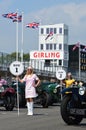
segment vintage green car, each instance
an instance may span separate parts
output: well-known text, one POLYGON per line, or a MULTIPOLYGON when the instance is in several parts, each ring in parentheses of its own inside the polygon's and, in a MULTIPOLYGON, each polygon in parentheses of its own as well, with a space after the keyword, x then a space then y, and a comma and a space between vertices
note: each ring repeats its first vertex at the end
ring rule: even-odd
POLYGON ((51 105, 53 105, 53 103, 55 103, 60 102, 61 98, 60 89, 60 85, 54 82, 42 82, 38 88, 37 86, 37 90, 41 98, 40 97, 41 103, 41 104, 43 107, 47 107, 51 105))
MULTIPOLYGON (((38 96, 34 99, 34 103, 36 104, 40 104, 41 105, 45 108, 53 104, 54 103, 59 102, 61 98, 60 91, 60 85, 56 83, 52 82, 41 82, 40 86, 37 87, 36 90, 38 94, 38 96)), ((25 107, 26 103, 25 96, 25 83, 22 83, 18 82, 18 87, 19 101, 19 106, 21 107, 25 107)), ((16 91, 17 93, 17 85, 15 81, 13 84, 12 82, 12 86, 16 91)))

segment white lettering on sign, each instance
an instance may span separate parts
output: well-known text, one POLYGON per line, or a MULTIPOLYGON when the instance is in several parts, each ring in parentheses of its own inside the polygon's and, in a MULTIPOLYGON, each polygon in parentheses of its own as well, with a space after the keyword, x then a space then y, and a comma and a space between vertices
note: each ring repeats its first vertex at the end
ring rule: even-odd
POLYGON ((63 53, 55 51, 41 51, 43 52, 37 51, 32 51, 34 52, 30 52, 30 59, 62 59, 63 57, 63 53))

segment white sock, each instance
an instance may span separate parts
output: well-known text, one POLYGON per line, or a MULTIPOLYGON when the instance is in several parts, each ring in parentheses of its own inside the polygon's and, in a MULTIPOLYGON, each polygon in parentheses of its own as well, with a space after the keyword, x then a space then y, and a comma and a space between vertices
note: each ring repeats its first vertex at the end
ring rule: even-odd
POLYGON ((27 102, 27 104, 28 114, 29 116, 30 110, 30 102, 27 102))
POLYGON ((30 114, 33 115, 33 102, 30 102, 30 114))

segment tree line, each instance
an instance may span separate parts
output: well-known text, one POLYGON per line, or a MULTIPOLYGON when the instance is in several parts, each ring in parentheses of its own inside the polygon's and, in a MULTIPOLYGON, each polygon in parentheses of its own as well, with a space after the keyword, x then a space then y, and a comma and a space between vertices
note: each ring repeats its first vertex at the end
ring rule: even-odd
MULTIPOLYGON (((30 59, 30 54, 28 53, 23 53, 23 60, 25 61, 29 61, 30 59)), ((16 59, 16 52, 14 52, 8 55, 10 56, 14 59, 16 59)), ((21 60, 21 53, 18 53, 18 59, 21 60)))
MULTIPOLYGON (((7 53, 0 52, 0 64, 8 64, 16 60, 16 52, 12 52, 11 54, 7 54, 7 53)), ((23 61, 25 62, 29 62, 30 58, 30 54, 28 53, 23 53, 23 61)), ((21 57, 22 59, 21 54, 21 53, 18 53, 18 60, 21 61, 21 57)))

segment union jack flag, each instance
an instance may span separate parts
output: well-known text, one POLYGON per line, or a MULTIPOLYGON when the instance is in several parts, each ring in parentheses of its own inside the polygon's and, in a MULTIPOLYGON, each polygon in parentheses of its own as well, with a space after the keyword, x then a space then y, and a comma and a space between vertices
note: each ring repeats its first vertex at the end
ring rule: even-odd
POLYGON ((17 13, 8 13, 6 14, 2 14, 3 17, 6 18, 12 19, 17 16, 17 13))
POLYGON ((22 20, 22 15, 19 15, 17 18, 17 16, 13 18, 13 22, 21 22, 22 20))
POLYGON ((53 36, 53 32, 51 31, 47 36, 45 39, 46 41, 49 37, 53 36))
POLYGON ((28 23, 26 26, 26 27, 35 29, 39 27, 39 23, 35 22, 31 22, 33 23, 28 23))
POLYGON ((74 46, 72 49, 72 51, 77 50, 75 49, 80 47, 80 43, 79 42, 75 45, 74 46))

